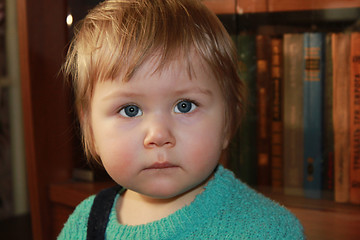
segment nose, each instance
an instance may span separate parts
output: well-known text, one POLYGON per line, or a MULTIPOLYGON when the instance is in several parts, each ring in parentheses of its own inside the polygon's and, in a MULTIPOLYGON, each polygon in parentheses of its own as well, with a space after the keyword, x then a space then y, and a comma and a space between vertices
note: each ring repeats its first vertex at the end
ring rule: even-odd
POLYGON ((149 118, 146 124, 146 134, 144 140, 144 144, 145 148, 164 147, 171 147, 175 146, 176 142, 175 138, 172 132, 173 127, 170 120, 169 119, 163 116, 154 116, 149 118))

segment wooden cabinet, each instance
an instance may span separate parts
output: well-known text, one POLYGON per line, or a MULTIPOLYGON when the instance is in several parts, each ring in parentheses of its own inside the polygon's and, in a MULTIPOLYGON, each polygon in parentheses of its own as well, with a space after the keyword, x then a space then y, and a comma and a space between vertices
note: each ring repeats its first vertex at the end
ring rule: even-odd
POLYGON ((296 215, 303 225, 308 240, 321 240, 340 239, 353 240, 358 239, 360 235, 360 231, 358 227, 360 223, 360 207, 355 205, 336 203, 332 200, 320 199, 310 199, 293 196, 289 196, 264 190, 259 190, 264 194, 274 200, 286 206, 292 213, 296 215))
POLYGON ((294 11, 315 10, 328 9, 347 8, 360 7, 360 0, 298 0, 294 1, 282 0, 220 0, 203 0, 204 4, 210 9, 217 14, 231 14, 235 13, 239 14, 252 13, 277 12, 288 11, 294 11))
POLYGON ((34 239, 50 239, 53 233, 52 228, 53 216, 51 215, 52 207, 49 198, 49 185, 54 182, 60 182, 68 180, 71 176, 71 172, 75 161, 79 157, 77 147, 81 145, 76 142, 76 134, 74 134, 73 123, 71 92, 64 82, 59 71, 64 58, 67 43, 66 8, 65 1, 51 0, 47 1, 35 0, 17 0, 18 22, 21 76, 25 138, 25 143, 28 183, 32 221, 34 239))
POLYGON ((360 1, 358 0, 306 0, 296 1, 276 0, 267 0, 268 2, 268 11, 270 12, 289 11, 296 11, 313 10, 328 9, 347 8, 360 7, 360 1))
POLYGON ((240 1, 232 0, 223 0, 225 1, 217 0, 206 0, 204 1, 203 1, 205 5, 215 13, 218 14, 231 14, 236 13, 240 14, 247 13, 251 13, 266 12, 267 10, 267 0, 244 0, 240 1))
MULTIPOLYGON (((63 62, 68 42, 68 29, 65 21, 67 13, 66 1, 50 0, 17 0, 18 6, 18 22, 23 103, 28 182, 34 239, 54 239, 60 231, 64 222, 77 204, 83 199, 103 188, 112 184, 111 182, 91 183, 72 182, 71 177, 72 169, 81 156, 80 144, 74 126, 74 117, 71 92, 69 88, 63 81, 60 69, 63 62)), ((359 18, 360 0, 301 0, 297 1, 277 0, 205 0, 205 4, 216 13, 225 17, 234 13, 247 29, 252 28, 261 29, 261 24, 272 24, 276 29, 276 24, 289 20, 296 24, 305 20, 311 28, 312 22, 298 11, 313 13, 312 10, 346 9, 359 18)), ((265 190, 260 190, 265 194, 285 205, 299 217, 303 224, 309 239, 358 239, 360 235, 360 207, 355 205, 341 204, 326 200, 315 200, 281 195, 265 190)), ((312 16, 313 20, 317 15, 325 12, 315 12, 312 16)), ((331 17, 337 21, 336 14, 331 17)))

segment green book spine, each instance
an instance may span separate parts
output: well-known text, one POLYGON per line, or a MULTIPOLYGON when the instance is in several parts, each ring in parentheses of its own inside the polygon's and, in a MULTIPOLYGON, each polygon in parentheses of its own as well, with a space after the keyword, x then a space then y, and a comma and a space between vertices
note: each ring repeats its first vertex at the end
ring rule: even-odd
POLYGON ((235 41, 238 53, 238 59, 239 75, 242 80, 245 83, 247 92, 247 102, 246 111, 235 139, 233 142, 231 158, 229 165, 240 179, 250 185, 256 185, 256 160, 257 156, 256 135, 257 120, 256 111, 256 55, 255 36, 248 34, 240 34, 236 36, 235 41))
POLYGON ((303 69, 303 34, 284 34, 284 70, 283 115, 284 146, 283 150, 284 162, 284 190, 285 194, 294 195, 303 195, 303 148, 304 150, 303 141, 303 69))

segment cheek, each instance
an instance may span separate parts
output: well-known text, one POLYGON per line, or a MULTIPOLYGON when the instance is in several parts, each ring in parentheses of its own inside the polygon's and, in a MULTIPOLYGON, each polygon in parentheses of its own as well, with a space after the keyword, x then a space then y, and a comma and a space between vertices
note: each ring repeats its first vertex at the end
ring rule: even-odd
POLYGON ((223 149, 224 141, 224 136, 221 123, 217 125, 211 124, 201 124, 197 131, 189 131, 188 136, 184 138, 187 145, 185 148, 188 155, 188 159, 192 159, 190 163, 199 167, 203 167, 209 164, 217 163, 218 162, 223 149))
POLYGON ((98 155, 99 155, 104 166, 108 173, 112 177, 116 180, 119 175, 123 175, 127 173, 129 169, 132 165, 133 160, 137 151, 134 141, 123 133, 121 134, 113 134, 117 131, 108 132, 104 131, 104 130, 97 135, 95 135, 95 139, 97 143, 98 155))
POLYGON ((126 185, 127 181, 127 179, 131 178, 132 166, 134 166, 132 163, 133 157, 134 157, 131 151, 127 151, 124 149, 128 149, 130 148, 125 148, 126 146, 124 148, 122 147, 108 149, 105 155, 103 154, 101 157, 102 162, 105 169, 111 178, 116 182, 121 185, 126 185))
POLYGON ((198 156, 202 156, 206 157, 210 161, 216 161, 220 155, 222 151, 222 145, 220 141, 217 140, 220 139, 216 137, 219 137, 215 135, 211 136, 207 135, 206 138, 203 138, 200 143, 200 141, 197 142, 194 151, 194 155, 198 156))

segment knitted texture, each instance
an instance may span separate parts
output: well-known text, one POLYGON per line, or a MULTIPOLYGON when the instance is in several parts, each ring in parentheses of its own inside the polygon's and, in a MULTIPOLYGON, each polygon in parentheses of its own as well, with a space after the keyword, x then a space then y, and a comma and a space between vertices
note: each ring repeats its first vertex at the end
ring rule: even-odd
MULTIPOLYGON (((296 217, 283 207, 253 190, 243 183, 234 177, 233 173, 219 165, 214 178, 208 184, 203 192, 197 196, 193 202, 165 218, 147 224, 134 226, 122 225, 118 223, 116 215, 115 204, 119 196, 116 197, 109 217, 108 225, 106 231, 106 239, 213 239, 304 239, 303 229, 296 217)), ((80 204, 69 218, 58 238, 59 240, 66 239, 86 239, 87 224, 90 210, 95 196, 91 196, 80 204)))

